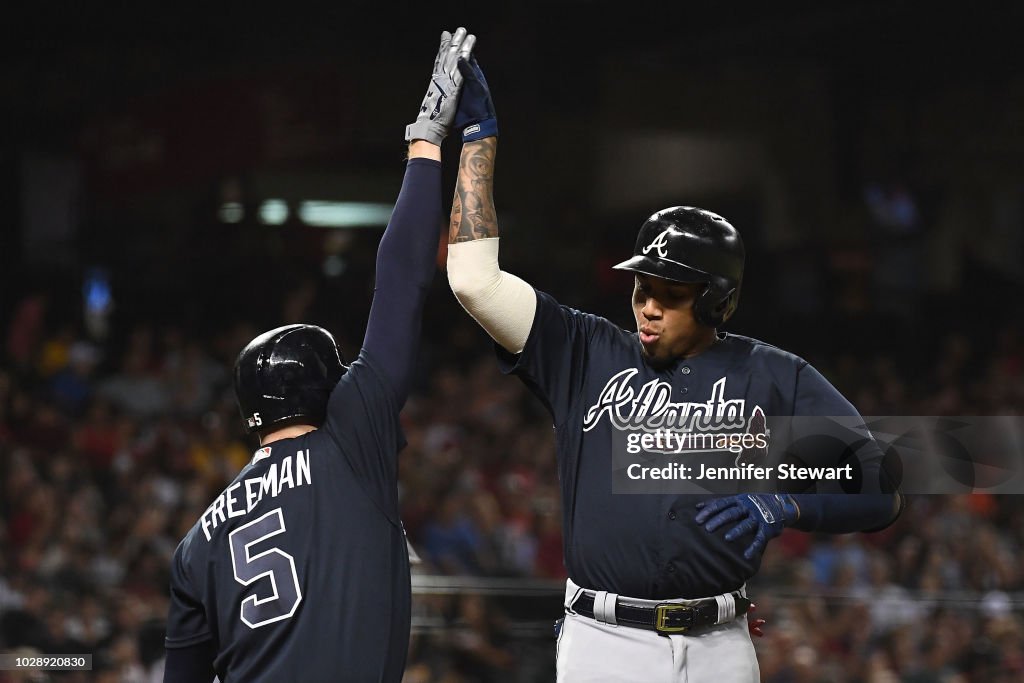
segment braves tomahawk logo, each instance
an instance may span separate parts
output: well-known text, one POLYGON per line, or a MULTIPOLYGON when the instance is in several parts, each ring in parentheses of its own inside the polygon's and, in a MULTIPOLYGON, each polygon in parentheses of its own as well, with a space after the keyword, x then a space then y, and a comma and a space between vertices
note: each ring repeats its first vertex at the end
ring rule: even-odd
POLYGON ((656 249, 659 257, 664 259, 667 255, 667 249, 668 247, 667 236, 671 229, 666 229, 659 234, 650 244, 642 248, 642 254, 647 255, 652 249, 656 249))

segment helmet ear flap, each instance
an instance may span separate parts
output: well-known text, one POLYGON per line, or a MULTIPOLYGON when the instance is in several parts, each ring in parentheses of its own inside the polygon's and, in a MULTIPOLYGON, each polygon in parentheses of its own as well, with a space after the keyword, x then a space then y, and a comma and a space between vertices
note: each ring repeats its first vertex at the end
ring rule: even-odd
POLYGON ((738 286, 729 290, 728 294, 723 298, 717 310, 720 310, 720 318, 718 325, 725 324, 735 311, 738 305, 739 293, 739 288, 738 286))
POLYGON ((718 327, 729 319, 737 307, 739 295, 739 287, 728 287, 723 283, 711 282, 697 298, 694 303, 695 318, 700 323, 710 327, 718 327))

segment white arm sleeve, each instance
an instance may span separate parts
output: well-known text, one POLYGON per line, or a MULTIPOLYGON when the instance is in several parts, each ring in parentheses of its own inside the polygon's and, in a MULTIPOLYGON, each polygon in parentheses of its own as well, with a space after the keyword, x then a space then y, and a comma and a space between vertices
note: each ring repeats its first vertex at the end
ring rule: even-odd
POLYGON ((498 264, 499 238, 485 238, 449 245, 447 263, 448 280, 454 294, 464 308, 498 344, 511 353, 520 353, 524 348, 532 327, 536 306, 536 297, 533 287, 518 277, 500 270, 498 264))

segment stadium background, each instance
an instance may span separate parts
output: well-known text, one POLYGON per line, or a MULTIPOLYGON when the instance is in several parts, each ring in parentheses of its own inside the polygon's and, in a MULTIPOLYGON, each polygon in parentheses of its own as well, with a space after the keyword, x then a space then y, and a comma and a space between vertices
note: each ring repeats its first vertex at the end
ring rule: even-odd
MULTIPOLYGON (((402 174, 402 132, 419 102, 439 30, 464 24, 476 33, 502 126, 496 193, 505 267, 569 304, 629 325, 628 279, 608 268, 630 251, 636 228, 651 211, 680 202, 715 209, 739 226, 749 248, 741 308, 728 329, 764 339, 810 359, 866 414, 1020 414, 1024 408, 1024 358, 1020 299, 1024 277, 1024 78, 1016 48, 1021 9, 919 9, 908 3, 862 3, 836 8, 667 8, 576 2, 436 13, 425 7, 203 8, 201 14, 144 5, 9 16, 0 50, 0 96, 8 123, 0 128, 0 331, 0 651, 94 652, 97 670, 76 680, 147 681, 159 670, 168 560, 176 542, 250 454, 226 380, 235 354, 258 330, 300 320, 334 330, 349 358, 358 349, 371 296, 374 249, 382 226, 377 205, 394 202, 402 174), (319 205, 321 220, 355 227, 314 227, 308 201, 370 203, 319 205)), ((561 555, 553 441, 543 408, 514 380, 499 377, 486 338, 456 305, 439 274, 429 302, 417 390, 403 414, 410 446, 401 455, 403 519, 421 557, 408 681, 549 681, 561 555)), ((758 646, 764 682, 1013 681, 1024 679, 1024 506, 1016 496, 916 496, 899 523, 879 535, 824 537, 788 533, 771 545, 751 590, 769 624, 758 646)), ((455 145, 446 148, 446 189, 453 184, 455 145)))

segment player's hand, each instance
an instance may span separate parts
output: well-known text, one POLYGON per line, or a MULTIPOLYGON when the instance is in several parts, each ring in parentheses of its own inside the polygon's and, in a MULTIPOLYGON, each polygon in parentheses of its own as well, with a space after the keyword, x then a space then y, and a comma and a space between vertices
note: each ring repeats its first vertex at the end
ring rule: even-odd
POLYGON ((752 636, 763 637, 764 633, 762 627, 766 624, 766 620, 761 618, 755 619, 750 618, 752 614, 756 609, 757 605, 752 602, 747 612, 748 630, 752 636))
POLYGON ((474 55, 467 59, 459 59, 458 67, 464 79, 462 90, 455 118, 454 127, 462 132, 463 142, 469 142, 492 136, 498 136, 496 115, 488 85, 474 55))
POLYGON ((698 503, 697 507, 700 511, 694 520, 699 524, 704 525, 707 532, 714 532, 727 525, 735 522, 735 526, 725 534, 725 540, 732 541, 755 531, 754 539, 744 552, 744 557, 748 560, 763 552, 769 540, 780 535, 785 527, 790 525, 799 518, 799 508, 790 495, 776 494, 743 494, 698 503))
POLYGON ((470 59, 476 36, 467 33, 465 28, 459 27, 453 35, 446 31, 442 32, 440 44, 429 85, 415 121, 406 127, 405 141, 424 140, 439 146, 451 129, 463 80, 463 76, 458 67, 460 59, 470 59))

